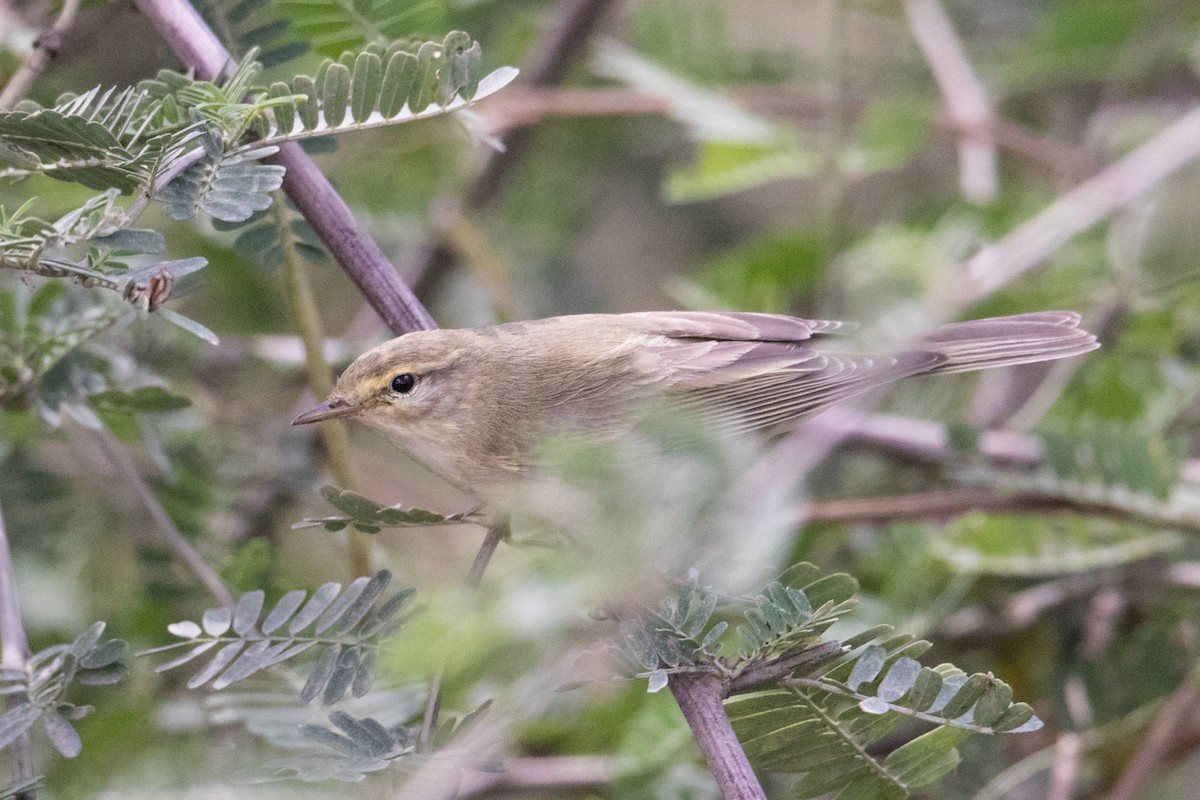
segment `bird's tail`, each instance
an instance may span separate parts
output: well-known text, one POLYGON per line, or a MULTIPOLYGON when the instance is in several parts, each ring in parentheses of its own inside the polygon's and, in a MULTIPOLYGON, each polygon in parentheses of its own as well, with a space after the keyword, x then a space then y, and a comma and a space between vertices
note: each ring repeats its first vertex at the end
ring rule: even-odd
POLYGON ((922 339, 920 349, 936 352, 946 360, 927 371, 932 374, 947 374, 1051 360, 1082 354, 1099 347, 1094 335, 1079 328, 1080 315, 1066 311, 1044 311, 1010 316, 982 319, 944 325, 922 339))

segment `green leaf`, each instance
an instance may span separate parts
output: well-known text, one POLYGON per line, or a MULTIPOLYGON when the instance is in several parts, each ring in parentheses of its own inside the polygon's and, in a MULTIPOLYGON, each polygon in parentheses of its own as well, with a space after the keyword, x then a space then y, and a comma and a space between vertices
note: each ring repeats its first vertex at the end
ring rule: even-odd
POLYGON ((346 112, 349 105, 351 88, 351 70, 341 63, 330 63, 326 69, 322 95, 322 113, 328 126, 333 129, 344 125, 346 121, 346 112))
MULTIPOLYGON (((304 130, 309 131, 316 129, 320 122, 320 99, 318 95, 316 81, 312 78, 301 74, 292 79, 292 94, 305 96, 306 99, 297 103, 296 111, 304 130)), ((282 134, 290 134, 293 128, 280 125, 279 129, 282 134)))
POLYGON ((351 86, 351 115, 354 121, 360 123, 366 121, 374 111, 380 98, 382 83, 383 65, 379 56, 371 53, 360 53, 355 63, 351 86))
POLYGON ((950 719, 955 719, 966 713, 982 696, 991 683, 991 679, 983 674, 977 673, 970 676, 967 680, 951 698, 941 710, 942 714, 950 719))
POLYGON ((992 727, 1007 713, 1012 704, 1013 694, 1012 688, 1002 681, 993 679, 987 683, 983 694, 975 704, 973 718, 974 723, 981 726, 992 727))
POLYGON ((419 62, 415 54, 401 51, 393 54, 388 61, 380 92, 380 113, 385 119, 390 119, 398 115, 406 105, 415 85, 419 69, 419 62))
POLYGON ((956 767, 961 759, 956 747, 968 734, 964 730, 947 727, 942 727, 911 740, 889 754, 884 760, 884 767, 899 778, 909 792, 931 785, 956 767))
POLYGON ((922 667, 914 683, 908 699, 907 705, 917 711, 923 711, 929 708, 937 698, 942 688, 943 678, 937 671, 928 667, 922 667))

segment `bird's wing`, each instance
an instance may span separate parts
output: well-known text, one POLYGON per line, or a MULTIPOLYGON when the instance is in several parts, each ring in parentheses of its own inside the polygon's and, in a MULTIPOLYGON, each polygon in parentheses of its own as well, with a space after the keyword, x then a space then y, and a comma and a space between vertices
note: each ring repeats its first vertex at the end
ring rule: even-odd
POLYGON ((765 372, 746 378, 720 384, 697 386, 681 382, 668 391, 668 395, 682 408, 721 428, 739 430, 767 428, 811 413, 844 399, 910 376, 926 372, 937 367, 943 357, 936 353, 916 351, 883 357, 819 354, 805 363, 808 369, 765 372))
POLYGON ((664 394, 678 407, 724 429, 756 429, 792 420, 842 399, 902 378, 936 368, 945 358, 937 352, 922 351, 875 357, 828 353, 803 341, 817 334, 835 330, 839 323, 755 314, 664 314, 644 315, 653 318, 652 332, 640 333, 631 352, 639 385, 664 394))
POLYGON ((761 428, 790 420, 857 393, 937 366, 941 356, 927 352, 878 357, 838 355, 814 348, 807 340, 841 329, 842 322, 757 313, 721 312, 649 312, 622 315, 637 333, 631 349, 638 385, 663 393, 683 410, 694 413, 723 428, 738 429, 761 428))
POLYGON ((814 320, 773 314, 746 312, 724 312, 679 311, 675 312, 643 312, 620 315, 642 332, 675 338, 707 339, 729 341, 757 341, 794 342, 806 340, 815 335, 832 332, 842 327, 845 323, 829 320, 814 320))

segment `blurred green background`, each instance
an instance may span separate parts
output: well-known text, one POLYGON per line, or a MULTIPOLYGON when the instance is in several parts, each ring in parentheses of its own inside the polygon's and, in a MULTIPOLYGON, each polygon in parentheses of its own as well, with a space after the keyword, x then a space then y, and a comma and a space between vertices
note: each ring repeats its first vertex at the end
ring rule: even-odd
MULTIPOLYGON (((1200 105, 1200 4, 1173 0, 946 0, 944 7, 992 110, 984 128, 996 151, 995 188, 965 199, 958 153, 963 130, 917 43, 905 4, 894 0, 648 0, 613 3, 559 88, 535 91, 519 82, 458 117, 343 135, 317 161, 444 328, 575 312, 715 307, 861 320, 868 330, 916 331, 936 321, 1051 308, 1078 309, 1103 349, 1054 371, 912 383, 889 394, 887 412, 951 425, 969 441, 988 424, 1031 433, 1067 454, 1054 489, 1071 500, 1149 495, 1157 505, 1142 519, 1078 511, 952 514, 938 521, 816 523, 791 530, 779 567, 804 558, 863 582, 862 625, 884 620, 934 640, 938 657, 1004 677, 1049 725, 1039 734, 968 741, 961 767, 929 796, 974 797, 994 776, 1071 732, 1086 737, 1076 797, 1100 796, 1140 740, 1157 701, 1181 682, 1199 655, 1195 523, 1179 522, 1195 499, 1184 456, 1195 452, 1200 384, 1200 168, 1184 166, 999 290, 965 304, 963 262, 1200 105), (485 204, 466 202, 491 151, 482 135, 504 138, 519 126, 533 138, 485 204), (453 253, 425 270, 431 246, 453 253)), ((341 538, 290 524, 329 512, 315 489, 328 480, 321 444, 287 420, 312 401, 277 258, 234 246, 235 234, 204 221, 176 224, 154 205, 139 222, 164 232, 171 257, 205 256, 210 266, 180 282, 171 303, 222 337, 214 348, 147 316, 95 343, 131 377, 190 398, 192 407, 146 418, 104 417, 128 443, 174 521, 237 590, 281 591, 349 577, 341 538)), ((163 643, 168 622, 198 616, 208 599, 159 543, 132 489, 105 463, 79 425, 49 426, 29 409, 0 411, 0 501, 15 555, 22 611, 35 648, 71 638, 97 618, 138 648, 163 643)), ((440 593, 459 587, 479 538, 469 529, 384 532, 372 539, 376 562, 429 598, 427 612, 397 644, 391 675, 400 683, 426 678, 440 638, 457 644, 447 702, 463 710, 541 670, 537 647, 566 651, 589 636, 587 565, 535 548, 503 548, 475 607, 446 632, 461 610, 440 593)), ((206 726, 203 696, 140 659, 126 684, 81 693, 99 711, 79 724, 84 750, 72 763, 37 745, 49 797, 154 796, 188 787, 197 798, 269 752, 236 725, 206 726)), ((606 797, 712 797, 670 701, 636 683, 541 698, 515 717, 510 752, 532 756, 593 754, 615 759, 625 782, 590 790, 606 797)), ((30 96, 41 103, 100 84, 126 86, 177 62, 131 4, 89 2, 30 96)), ((438 37, 459 28, 481 42, 485 64, 528 67, 546 47, 562 8, 535 0, 375 3, 345 4, 366 19, 397 15, 387 35, 438 37)), ((808 476, 810 498, 881 497, 959 485, 968 474, 855 446, 838 450, 808 476)), ((356 490, 377 500, 457 513, 471 504, 368 431, 351 429, 356 490)), ((309 268, 337 369, 388 334, 335 263, 317 257, 309 268)), ((292 22, 263 49, 317 44, 267 75, 306 73, 346 44, 304 32, 300 3, 204 7, 233 45, 261 36, 272 19, 292 22)), ((52 3, 0 1, 0 83, 10 77, 32 38, 57 12, 52 3)), ((37 215, 51 220, 93 193, 71 184, 37 179, 0 185, 0 204, 10 211, 35 196, 37 215)), ((1199 767, 1200 721, 1184 725, 1151 797, 1184 797, 1199 767)), ((995 797, 1046 797, 1047 762, 1043 766, 995 797)), ((372 780, 358 788, 303 787, 305 792, 389 796, 387 780, 372 780)), ((0 292, 19 299, 41 284, 3 273, 0 292)), ((239 797, 298 790, 234 788, 239 797)))

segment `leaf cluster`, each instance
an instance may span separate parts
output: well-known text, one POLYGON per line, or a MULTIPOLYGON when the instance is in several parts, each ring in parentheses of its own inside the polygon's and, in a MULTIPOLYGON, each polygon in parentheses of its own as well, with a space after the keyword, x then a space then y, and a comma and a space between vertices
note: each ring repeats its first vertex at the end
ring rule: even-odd
POLYGON ((83 742, 72 723, 89 715, 94 709, 90 706, 72 704, 65 699, 72 684, 95 685, 110 685, 123 679, 128 671, 124 661, 129 648, 128 643, 119 639, 102 639, 106 623, 96 622, 71 643, 52 646, 30 656, 21 669, 0 669, 0 693, 9 698, 11 706, 0 718, 0 749, 7 747, 28 731, 40 720, 52 745, 65 757, 76 757, 81 751, 83 742))
POLYGON ((412 599, 413 590, 400 591, 382 599, 392 576, 384 569, 372 577, 360 577, 343 589, 337 582, 326 583, 310 595, 301 589, 285 593, 269 612, 264 613, 264 591, 258 590, 242 595, 234 608, 208 609, 199 622, 185 621, 172 624, 168 630, 183 641, 141 652, 139 656, 187 648, 185 652, 155 668, 159 673, 175 669, 213 652, 212 656, 186 683, 192 689, 207 685, 216 691, 307 653, 313 658, 300 696, 306 703, 319 695, 326 704, 338 703, 348 692, 356 698, 365 695, 372 686, 378 649, 382 640, 397 630, 406 619, 401 613, 412 599))
POLYGON ((668 670, 714 663, 733 676, 753 666, 819 643, 821 635, 856 604, 857 581, 842 572, 821 577, 816 566, 804 563, 795 565, 753 597, 734 604, 724 603, 723 614, 734 612, 739 649, 731 656, 721 656, 730 622, 716 617, 722 598, 692 580, 659 607, 642 616, 621 621, 620 632, 626 660, 652 672, 653 685, 664 686, 668 670))
MULTIPOLYGON (((262 86, 263 64, 252 49, 227 79, 208 82, 168 70, 123 91, 97 88, 78 96, 66 95, 48 109, 27 101, 14 111, 0 113, 0 158, 11 165, 0 169, 0 178, 21 179, 35 174, 78 183, 105 192, 52 224, 28 216, 28 205, 11 214, 0 209, 0 267, 74 279, 123 292, 130 301, 153 296, 141 282, 160 273, 175 277, 204 265, 203 259, 163 260, 164 240, 152 231, 130 231, 134 216, 116 204, 117 195, 130 194, 164 203, 173 219, 188 220, 202 212, 221 222, 242 223, 269 206, 283 179, 283 166, 263 163, 283 142, 429 117, 458 110, 506 85, 517 72, 508 68, 483 76, 479 44, 458 30, 438 42, 399 41, 386 46, 376 44, 322 63, 316 74, 262 86), (137 265, 120 254, 141 256, 137 265)), ((145 308, 155 310, 170 291, 164 293, 145 308)))
POLYGON ((1028 705, 1014 702, 1011 687, 989 674, 968 674, 952 665, 922 666, 917 659, 932 645, 882 624, 846 638, 827 638, 828 629, 855 606, 857 583, 844 573, 821 576, 814 566, 801 563, 753 597, 736 600, 722 599, 693 580, 644 617, 620 623, 624 659, 649 678, 651 692, 666 686, 671 672, 708 670, 723 676, 735 695, 726 708, 749 757, 763 769, 803 774, 793 796, 803 799, 837 791, 852 797, 902 797, 937 780, 958 762, 956 746, 966 734, 1032 731, 1042 725, 1028 705), (867 749, 908 719, 941 725, 880 759, 867 749), (732 655, 720 656, 732 619, 739 649, 732 655))
POLYGON ((322 496, 332 505, 343 513, 343 515, 304 519, 291 525, 293 529, 322 527, 331 532, 338 532, 350 526, 361 532, 374 534, 385 528, 423 527, 479 521, 478 512, 472 511, 450 515, 444 515, 418 508, 403 509, 397 505, 385 506, 352 491, 331 485, 324 485, 321 490, 322 496))

